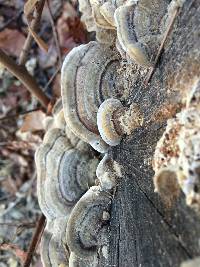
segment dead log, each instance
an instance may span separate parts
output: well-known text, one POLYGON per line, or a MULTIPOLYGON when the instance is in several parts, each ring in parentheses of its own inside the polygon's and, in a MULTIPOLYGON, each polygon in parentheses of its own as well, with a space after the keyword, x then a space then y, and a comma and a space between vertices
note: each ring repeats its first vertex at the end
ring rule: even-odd
POLYGON ((146 122, 144 126, 134 131, 132 135, 125 138, 119 146, 111 149, 110 153, 114 159, 123 166, 123 177, 120 182, 115 195, 112 206, 110 228, 111 228, 110 247, 110 252, 106 260, 101 254, 101 266, 130 267, 160 267, 179 266, 182 261, 193 258, 200 255, 199 241, 200 235, 200 219, 196 213, 186 206, 183 194, 170 209, 166 207, 158 195, 154 191, 152 179, 154 175, 151 162, 155 147, 165 128, 166 124, 166 117, 162 120, 152 119, 148 121, 148 118, 152 118, 155 113, 161 113, 166 106, 178 104, 182 93, 191 89, 191 83, 194 77, 200 77, 200 0, 191 0, 184 3, 176 18, 173 28, 168 37, 162 54, 156 69, 147 87, 143 84, 144 77, 137 77, 137 82, 130 88, 131 92, 129 101, 138 103, 142 110, 146 118, 146 122))

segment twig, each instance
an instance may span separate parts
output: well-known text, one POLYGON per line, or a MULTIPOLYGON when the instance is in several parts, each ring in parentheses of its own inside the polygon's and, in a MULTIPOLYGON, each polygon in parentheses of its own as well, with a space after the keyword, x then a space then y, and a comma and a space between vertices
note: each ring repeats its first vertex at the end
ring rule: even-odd
POLYGON ((50 21, 53 33, 55 43, 58 57, 59 67, 62 65, 62 59, 60 47, 58 37, 58 33, 56 28, 54 24, 53 15, 50 7, 49 0, 45 1, 47 2, 47 6, 49 14, 50 21))
POLYGON ((50 100, 44 93, 40 88, 35 80, 28 72, 24 66, 20 66, 18 65, 8 56, 0 49, 0 63, 11 72, 14 76, 18 78, 22 83, 39 101, 44 107, 47 107, 50 101, 50 100))
POLYGON ((176 8, 176 9, 173 14, 170 21, 163 38, 161 43, 156 57, 155 60, 153 67, 151 67, 144 82, 144 83, 146 86, 149 82, 154 72, 157 65, 159 59, 164 47, 164 45, 173 25, 176 17, 179 10, 179 8, 176 8))
POLYGON ((61 68, 61 64, 55 71, 49 80, 46 84, 43 90, 45 93, 48 87, 52 82, 57 74, 60 70, 61 68))
POLYGON ((32 259, 33 256, 39 242, 41 237, 44 230, 45 225, 46 221, 45 216, 42 214, 39 219, 35 232, 33 235, 29 248, 27 254, 26 259, 25 259, 23 267, 29 267, 31 263, 32 259))
MULTIPOLYGON (((30 27, 34 32, 37 31, 38 26, 40 21, 42 12, 45 2, 45 0, 40 0, 40 2, 38 2, 37 6, 34 12, 34 17, 31 22, 30 27)), ((24 66, 27 59, 28 54, 32 44, 33 39, 32 35, 29 30, 29 32, 25 42, 20 55, 19 60, 19 64, 24 66)))
POLYGON ((1 119, 0 117, 0 121, 7 120, 21 116, 23 116, 29 113, 36 111, 41 110, 40 108, 36 108, 34 109, 28 110, 23 112, 12 115, 2 117, 1 119))

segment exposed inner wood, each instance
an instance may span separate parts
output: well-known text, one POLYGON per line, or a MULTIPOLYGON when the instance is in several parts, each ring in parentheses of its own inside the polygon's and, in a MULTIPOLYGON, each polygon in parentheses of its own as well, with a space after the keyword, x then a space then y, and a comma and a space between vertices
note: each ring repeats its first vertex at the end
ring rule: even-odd
POLYGON ((154 191, 152 180, 153 175, 152 164, 152 158, 156 144, 165 129, 166 123, 165 117, 157 122, 149 119, 151 115, 163 107, 168 103, 180 105, 181 96, 190 89, 193 77, 200 77, 200 15, 200 0, 185 1, 185 2, 176 19, 172 30, 168 37, 162 54, 160 60, 148 86, 145 87, 141 78, 137 78, 137 84, 132 86, 129 102, 134 100, 141 108, 145 116, 144 122, 144 126, 135 130, 131 136, 124 139, 120 145, 111 149, 110 153, 117 162, 124 166, 123 177, 118 187, 113 202, 111 214, 111 233, 110 252, 107 260, 101 255, 101 266, 130 267, 130 266, 155 267, 178 267, 182 261, 186 260, 200 255, 199 241, 200 237, 200 218, 185 203, 185 199, 182 194, 173 207, 169 209, 163 205, 162 201, 154 191))

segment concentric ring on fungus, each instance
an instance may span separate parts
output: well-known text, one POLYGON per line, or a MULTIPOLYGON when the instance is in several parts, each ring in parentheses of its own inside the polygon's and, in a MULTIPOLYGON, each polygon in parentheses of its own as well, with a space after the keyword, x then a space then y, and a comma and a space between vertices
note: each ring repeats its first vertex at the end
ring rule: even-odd
POLYGON ((143 125, 143 116, 137 104, 136 103, 132 103, 129 108, 124 107, 118 99, 110 98, 103 102, 100 106, 98 110, 97 117, 97 125, 101 136, 104 141, 111 146, 115 146, 119 144, 124 134, 130 134, 135 129, 143 125))
POLYGON ((46 133, 43 143, 37 151, 36 154, 36 161, 38 177, 38 198, 42 211, 49 219, 53 219, 59 216, 63 216, 63 212, 69 213, 72 207, 88 188, 89 186, 93 185, 96 178, 95 172, 98 163, 98 159, 94 158, 88 153, 83 152, 75 148, 73 148, 70 142, 64 134, 62 130, 53 128, 46 133))
POLYGON ((67 216, 60 219, 60 218, 53 221, 48 221, 41 239, 40 249, 41 251, 41 259, 43 266, 48 267, 53 267, 57 266, 68 267, 69 257, 70 257, 70 253, 66 247, 66 245, 65 234, 64 234, 66 227, 68 217, 67 216))
POLYGON ((119 144, 121 140, 122 136, 122 134, 116 131, 116 128, 114 122, 113 113, 118 110, 121 109, 122 111, 123 107, 121 103, 118 99, 112 99, 112 98, 107 100, 102 103, 98 110, 97 117, 97 123, 100 134, 102 138, 105 142, 111 146, 115 146, 119 144))
POLYGON ((123 49, 130 57, 131 58, 139 64, 146 67, 150 67, 152 64, 150 63, 148 54, 145 45, 138 40, 138 37, 135 30, 134 24, 134 20, 136 5, 133 1, 131 1, 117 8, 114 15, 117 28, 117 36, 120 44, 123 49))
POLYGON ((75 252, 76 256, 85 259, 95 256, 99 248, 107 244, 108 230, 108 226, 105 221, 103 214, 110 211, 110 207, 112 198, 110 194, 104 191, 101 191, 98 186, 93 186, 82 196, 73 209, 70 215, 67 225, 66 232, 67 244, 69 247, 71 252, 75 252))
POLYGON ((118 88, 117 75, 117 70, 120 65, 120 57, 118 53, 110 47, 96 42, 89 42, 91 43, 74 48, 66 57, 63 64, 61 75, 61 85, 63 105, 64 114, 66 122, 72 132, 83 141, 90 144, 93 148, 102 153, 106 152, 108 148, 107 144, 100 137, 97 125, 96 118, 97 111, 101 103, 106 99, 110 97, 116 97, 120 94, 121 87, 118 88))

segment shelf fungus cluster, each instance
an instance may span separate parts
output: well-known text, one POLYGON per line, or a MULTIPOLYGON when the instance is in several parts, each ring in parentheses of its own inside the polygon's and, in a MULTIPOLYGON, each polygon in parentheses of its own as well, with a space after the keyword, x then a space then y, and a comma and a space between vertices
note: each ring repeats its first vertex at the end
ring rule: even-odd
POLYGON ((61 82, 63 108, 65 119, 67 124, 75 135, 101 153, 105 153, 108 149, 109 145, 114 146, 118 144, 124 134, 128 134, 142 123, 142 115, 135 103, 128 108, 123 107, 119 99, 123 93, 123 89, 121 85, 120 77, 117 71, 120 66, 120 57, 116 50, 110 46, 93 41, 85 45, 81 45, 69 53, 65 59, 62 67, 61 82), (138 118, 134 114, 139 115, 138 118))
POLYGON ((89 145, 81 140, 71 132, 65 121, 61 101, 58 101, 53 110, 53 116, 46 118, 46 132, 42 143, 36 152, 35 157, 37 172, 37 188, 39 204, 47 220, 47 224, 41 242, 41 253, 42 261, 45 267, 66 266, 97 266, 98 261, 97 256, 101 249, 105 252, 108 248, 110 209, 112 198, 112 191, 116 185, 117 177, 121 176, 120 168, 118 164, 110 159, 106 153, 99 165, 100 156, 97 157, 89 145))
POLYGON ((161 21, 167 12, 168 5, 171 1, 161 0, 152 0, 154 1, 143 0, 80 0, 80 10, 82 13, 82 20, 86 25, 88 31, 95 31, 97 40, 102 43, 108 43, 115 42, 118 49, 122 55, 145 67, 149 67, 152 65, 151 61, 152 53, 155 53, 161 37, 163 29, 161 25, 161 21))
POLYGON ((169 204, 178 196, 181 189, 185 195, 187 205, 200 212, 200 84, 198 80, 191 90, 186 101, 185 106, 180 113, 176 114, 176 117, 168 120, 166 129, 157 145, 154 156, 154 164, 155 175, 154 179, 155 189, 169 204))
MULTIPOLYGON (((39 204, 48 221, 41 241, 41 254, 44 267, 76 267, 93 267, 98 266, 99 253, 107 258, 109 250, 109 228, 110 210, 114 190, 121 175, 121 169, 118 163, 111 159, 107 152, 110 146, 117 146, 124 135, 128 135, 143 124, 143 115, 141 109, 135 102, 126 108, 123 103, 125 93, 120 70, 125 58, 144 67, 150 67, 152 55, 159 44, 159 39, 162 34, 161 22, 167 13, 168 1, 158 0, 149 1, 145 0, 79 0, 80 11, 82 12, 82 19, 86 24, 88 31, 95 31, 97 41, 92 41, 87 44, 74 48, 66 57, 63 64, 61 74, 61 98, 55 105, 51 116, 46 119, 46 132, 42 143, 36 152, 35 157, 37 172, 37 188, 39 204), (92 149, 104 154, 99 154, 92 149)), ((193 179, 196 183, 198 159, 196 165, 192 167, 193 179)), ((188 122, 188 130, 182 134, 188 134, 192 140, 194 133, 190 132, 189 120, 188 122)), ((163 166, 158 159, 154 166, 156 170, 163 166)), ((172 124, 180 123, 184 116, 180 115, 172 124)), ((197 158, 195 147, 190 154, 197 158)), ((186 180, 182 179, 181 188, 185 188, 186 180)), ((199 123, 196 116, 192 123, 199 123)), ((191 106, 182 112, 190 112, 191 106)), ((188 150, 187 144, 182 144, 182 151, 186 145, 188 150)), ((198 200, 196 196, 189 200, 198 200)), ((188 170, 183 169, 183 174, 188 170)))

